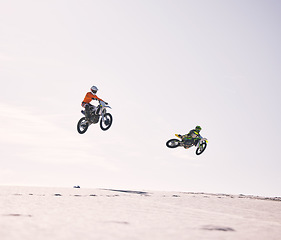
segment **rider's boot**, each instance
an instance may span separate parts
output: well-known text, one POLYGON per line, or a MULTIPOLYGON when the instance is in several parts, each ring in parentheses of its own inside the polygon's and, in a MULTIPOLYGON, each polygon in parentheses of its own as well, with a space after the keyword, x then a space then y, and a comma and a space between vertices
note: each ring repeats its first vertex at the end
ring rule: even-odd
POLYGON ((90 119, 91 114, 90 113, 90 108, 91 107, 87 106, 85 108, 85 117, 88 122, 90 119))
POLYGON ((90 119, 90 115, 86 110, 85 114, 85 118, 88 122, 90 119))
POLYGON ((183 145, 185 149, 187 149, 191 147, 193 145, 190 145, 190 139, 183 139, 183 145))

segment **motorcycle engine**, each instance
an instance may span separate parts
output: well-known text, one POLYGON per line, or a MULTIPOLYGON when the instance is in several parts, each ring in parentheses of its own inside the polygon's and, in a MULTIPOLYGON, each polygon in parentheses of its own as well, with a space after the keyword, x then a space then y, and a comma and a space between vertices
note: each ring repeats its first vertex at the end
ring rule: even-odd
POLYGON ((100 116, 98 115, 92 114, 91 117, 91 122, 95 123, 93 124, 98 123, 99 119, 100 116))

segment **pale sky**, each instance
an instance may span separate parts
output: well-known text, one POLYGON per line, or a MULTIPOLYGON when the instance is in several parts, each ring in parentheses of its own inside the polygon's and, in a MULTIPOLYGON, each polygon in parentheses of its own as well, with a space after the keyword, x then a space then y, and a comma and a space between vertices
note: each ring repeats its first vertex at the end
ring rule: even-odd
POLYGON ((182 1, 153 0, 115 1, 71 1, 67 0, 40 1, 0 0, 0 76, 1 84, 0 107, 0 134, 1 152, 0 185, 14 185, 71 187, 75 185, 92 188, 138 189, 262 195, 267 196, 281 196, 281 154, 279 148, 281 129, 280 97, 281 55, 281 2, 276 0, 182 1), (82 116, 80 112, 82 99, 93 84, 99 88, 98 96, 109 103, 113 117, 113 126, 107 131, 102 131, 98 124, 91 126, 85 134, 79 135, 76 129, 77 123, 82 116), (197 125, 202 127, 201 135, 209 139, 209 144, 205 152, 198 157, 194 149, 168 149, 164 144, 177 133, 184 134, 197 125))

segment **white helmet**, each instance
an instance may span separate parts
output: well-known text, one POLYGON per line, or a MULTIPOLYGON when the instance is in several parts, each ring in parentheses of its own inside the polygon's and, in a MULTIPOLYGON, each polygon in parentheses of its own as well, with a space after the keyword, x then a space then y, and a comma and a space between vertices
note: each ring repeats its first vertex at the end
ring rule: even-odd
POLYGON ((95 95, 97 93, 98 89, 96 86, 92 86, 91 88, 91 92, 95 95))

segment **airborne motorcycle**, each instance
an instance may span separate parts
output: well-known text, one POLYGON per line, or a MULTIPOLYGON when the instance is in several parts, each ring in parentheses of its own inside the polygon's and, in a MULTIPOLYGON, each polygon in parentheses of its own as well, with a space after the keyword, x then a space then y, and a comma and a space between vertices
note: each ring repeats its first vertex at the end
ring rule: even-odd
POLYGON ((181 139, 182 140, 175 139, 171 139, 166 142, 166 146, 169 148, 176 148, 180 146, 185 147, 186 149, 191 147, 193 146, 197 147, 196 152, 197 156, 198 155, 202 154, 205 150, 207 146, 208 140, 205 138, 201 138, 195 139, 195 141, 194 142, 190 141, 183 141, 181 137, 177 134, 174 135, 181 139))
MULTIPOLYGON (((107 108, 112 108, 109 106, 104 102, 100 100, 99 99, 99 104, 94 111, 92 110, 91 110, 89 119, 86 119, 86 117, 82 117, 79 121, 77 125, 77 129, 80 134, 82 134, 86 132, 88 128, 91 124, 95 124, 99 122, 100 119, 100 126, 103 131, 107 130, 111 127, 113 119, 111 114, 106 111, 107 108)), ((85 115, 85 110, 81 110, 81 113, 85 115)))

